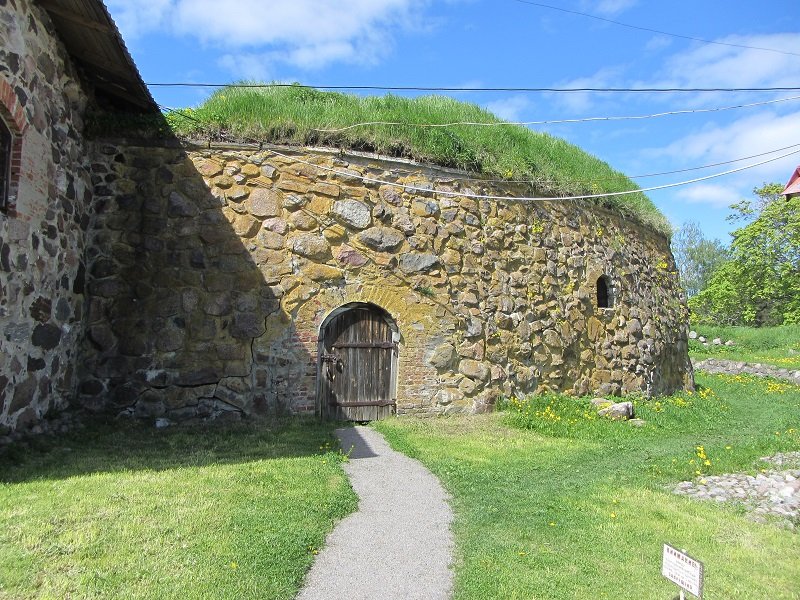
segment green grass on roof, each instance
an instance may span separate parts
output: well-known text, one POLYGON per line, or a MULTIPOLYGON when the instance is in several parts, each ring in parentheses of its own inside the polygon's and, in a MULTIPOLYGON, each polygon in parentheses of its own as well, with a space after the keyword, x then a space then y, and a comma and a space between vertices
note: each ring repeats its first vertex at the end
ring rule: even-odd
MULTIPOLYGON (((530 181, 537 196, 577 196, 638 189, 637 185, 604 162, 562 139, 521 126, 506 124, 491 113, 475 105, 436 95, 409 98, 392 95, 366 97, 296 86, 228 87, 219 89, 199 107, 166 115, 170 125, 179 136, 251 141, 304 146, 322 146, 365 151, 460 169, 495 178, 530 181), (471 125, 449 125, 445 127, 412 127, 405 124, 442 124, 463 123, 499 123, 495 126, 471 125), (399 122, 405 125, 372 124, 335 132, 319 131, 376 122, 399 122)), ((597 199, 598 204, 615 210, 667 236, 672 232, 669 223, 646 195, 640 193, 597 199)))

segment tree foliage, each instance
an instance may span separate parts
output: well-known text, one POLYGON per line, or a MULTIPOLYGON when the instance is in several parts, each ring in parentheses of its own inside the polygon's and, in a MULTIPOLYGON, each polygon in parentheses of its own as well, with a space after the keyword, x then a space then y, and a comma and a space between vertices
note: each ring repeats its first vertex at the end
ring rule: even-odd
POLYGON ((728 260, 727 248, 717 239, 712 241, 704 237, 698 223, 691 221, 687 221, 679 228, 672 241, 672 247, 682 285, 690 298, 696 295, 706 287, 715 271, 728 260))
POLYGON ((800 323, 800 208, 800 197, 786 199, 780 195, 782 185, 773 183, 754 189, 756 200, 744 200, 731 206, 735 212, 730 219, 748 223, 734 232, 730 250, 731 260, 721 266, 711 279, 706 288, 690 300, 690 307, 696 321, 721 324, 758 326, 800 323))

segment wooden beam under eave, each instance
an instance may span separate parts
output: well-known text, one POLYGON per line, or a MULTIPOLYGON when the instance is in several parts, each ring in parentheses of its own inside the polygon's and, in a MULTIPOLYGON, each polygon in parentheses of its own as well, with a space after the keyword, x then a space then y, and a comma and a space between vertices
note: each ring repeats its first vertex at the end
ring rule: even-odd
POLYGON ((45 0, 39 0, 38 4, 51 13, 83 27, 91 29, 112 35, 116 35, 116 30, 110 26, 87 19, 83 16, 51 3, 45 0))
POLYGON ((87 67, 98 72, 103 76, 109 79, 117 78, 127 82, 128 81, 133 82, 130 70, 126 69, 115 62, 108 60, 108 58, 95 53, 91 55, 77 52, 71 52, 72 57, 87 67))
POLYGON ((156 110, 156 105, 149 100, 149 94, 146 88, 139 80, 131 79, 129 71, 122 69, 113 69, 114 64, 106 62, 101 64, 90 57, 73 53, 73 56, 84 69, 89 81, 94 85, 122 98, 140 107, 156 110))
MULTIPOLYGON (((153 111, 153 104, 145 101, 140 97, 130 92, 128 88, 119 84, 112 84, 101 80, 97 80, 93 82, 96 89, 104 90, 112 95, 125 100, 136 106, 153 111)), ((135 82, 131 82, 133 85, 135 82)))

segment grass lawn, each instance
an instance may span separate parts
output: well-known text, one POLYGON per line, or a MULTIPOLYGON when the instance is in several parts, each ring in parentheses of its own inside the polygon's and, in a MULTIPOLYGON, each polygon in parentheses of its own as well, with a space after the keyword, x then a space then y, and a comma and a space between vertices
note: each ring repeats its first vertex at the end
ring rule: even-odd
POLYGON ((744 377, 698 375, 699 391, 636 404, 637 414, 649 422, 644 428, 595 419, 584 401, 557 397, 510 402, 504 414, 424 420, 392 419, 375 424, 395 448, 419 459, 439 476, 454 500, 456 546, 455 599, 515 598, 524 599, 598 598, 669 599, 677 595, 677 588, 660 575, 662 543, 685 549, 705 565, 704 599, 800 598, 800 546, 797 533, 749 520, 741 507, 698 501, 670 493, 678 481, 729 472, 752 472, 769 467, 757 459, 779 451, 800 451, 800 387, 744 377))
POLYGON ((690 340, 690 355, 697 359, 717 358, 747 362, 768 364, 792 370, 800 370, 800 325, 784 325, 782 326, 757 328, 743 327, 723 327, 697 326, 692 328, 700 335, 706 337, 708 341, 719 338, 724 342, 730 340, 734 341, 734 346, 704 346, 696 340, 690 340))
POLYGON ((332 424, 306 420, 273 425, 257 422, 223 427, 155 429, 115 425, 96 425, 66 437, 37 439, 34 449, 15 448, 0 459, 0 598, 181 598, 291 598, 295 594, 320 545, 336 521, 355 509, 357 501, 341 468, 342 455, 333 451, 332 424))
MULTIPOLYGON (((755 472, 768 466, 757 459, 777 452, 800 450, 800 386, 745 376, 698 376, 698 391, 636 403, 637 414, 648 422, 643 428, 597 419, 584 399, 545 397, 509 401, 504 412, 484 416, 431 419, 391 419, 375 424, 397 449, 418 458, 440 477, 452 496, 456 517, 456 599, 673 598, 677 589, 660 575, 662 542, 684 549, 705 564, 705 599, 800 598, 800 545, 797 533, 749 520, 741 507, 694 500, 670 493, 678 481, 728 472, 755 472)), ((342 454, 332 451, 334 424, 308 419, 273 425, 257 422, 221 427, 156 429, 116 424, 96 425, 62 438, 37 438, 31 448, 14 447, 0 458, 0 598, 292 598, 329 530, 357 504, 341 468, 342 454)))

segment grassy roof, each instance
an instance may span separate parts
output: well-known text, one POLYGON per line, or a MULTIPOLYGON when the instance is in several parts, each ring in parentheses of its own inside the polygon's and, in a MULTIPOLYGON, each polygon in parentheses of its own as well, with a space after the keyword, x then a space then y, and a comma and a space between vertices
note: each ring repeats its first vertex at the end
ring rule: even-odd
MULTIPOLYGON (((297 86, 277 87, 228 87, 219 89, 198 108, 167 114, 167 119, 177 135, 187 137, 207 136, 282 144, 324 146, 365 151, 461 169, 496 178, 530 182, 538 196, 577 196, 638 189, 636 184, 604 162, 562 139, 524 127, 507 124, 476 105, 437 95, 409 98, 392 95, 364 97, 297 86), (359 126, 340 131, 322 131, 378 121, 418 124, 496 123, 492 126, 468 124, 439 127, 375 124, 359 126)), ((597 199, 598 204, 618 211, 667 236, 672 232, 669 223, 646 195, 640 193, 597 199)))

